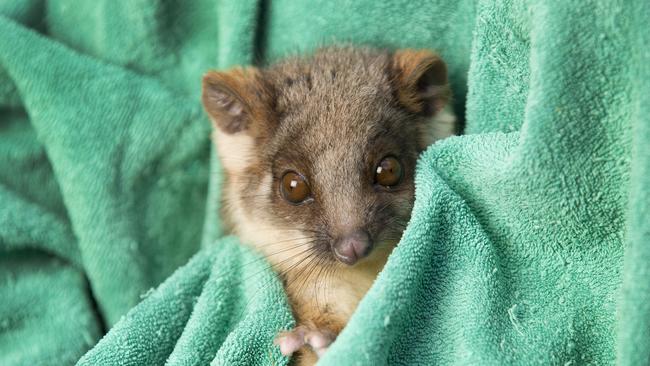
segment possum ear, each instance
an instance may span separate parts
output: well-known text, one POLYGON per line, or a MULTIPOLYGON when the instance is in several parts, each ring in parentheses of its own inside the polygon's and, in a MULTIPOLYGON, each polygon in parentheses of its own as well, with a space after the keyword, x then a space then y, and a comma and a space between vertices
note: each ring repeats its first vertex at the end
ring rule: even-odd
POLYGON ((239 68, 224 72, 211 71, 203 76, 202 102, 215 127, 227 134, 234 134, 240 132, 246 132, 253 134, 254 130, 260 127, 269 125, 273 119, 272 107, 273 94, 271 89, 263 79, 261 73, 258 69, 252 67, 247 69, 239 68))
POLYGON ((428 50, 418 50, 407 49, 397 51, 393 57, 392 66, 394 85, 399 102, 412 112, 427 116, 432 116, 441 110, 449 101, 451 94, 448 83, 446 65, 438 55, 428 50))
POLYGON ((260 71, 254 68, 243 69, 238 68, 224 72, 209 71, 203 78, 202 103, 214 126, 213 137, 222 165, 225 170, 235 174, 256 163, 256 155, 255 150, 260 138, 268 137, 275 125, 275 119, 273 111, 274 94, 263 78, 260 71))

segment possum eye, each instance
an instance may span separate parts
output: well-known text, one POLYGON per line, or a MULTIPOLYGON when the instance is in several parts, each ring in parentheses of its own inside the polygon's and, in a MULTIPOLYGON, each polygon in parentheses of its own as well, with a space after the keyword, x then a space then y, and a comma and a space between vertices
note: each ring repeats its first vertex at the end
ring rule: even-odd
POLYGON ((299 204, 308 200, 311 196, 311 190, 305 178, 301 175, 293 171, 288 171, 282 176, 280 187, 283 198, 293 204, 299 204))
POLYGON ((395 186, 401 182, 402 176, 402 167, 399 161, 394 156, 388 156, 383 158, 377 166, 375 170, 375 184, 377 184, 386 187, 391 187, 395 186))

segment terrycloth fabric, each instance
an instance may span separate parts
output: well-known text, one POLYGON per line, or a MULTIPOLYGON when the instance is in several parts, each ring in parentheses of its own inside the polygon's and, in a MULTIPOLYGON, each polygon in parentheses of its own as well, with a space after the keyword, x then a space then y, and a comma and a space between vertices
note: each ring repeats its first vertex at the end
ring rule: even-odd
MULTIPOLYGON (((0 112, 0 282, 0 365, 48 364, 58 365, 75 363, 116 321, 142 299, 140 295, 166 278, 199 249, 205 206, 208 176, 209 126, 197 101, 196 81, 217 53, 212 44, 217 33, 198 23, 205 10, 186 7, 176 13, 175 24, 187 23, 199 27, 189 34, 159 34, 152 20, 159 19, 151 4, 128 2, 118 6, 115 2, 25 1, 3 1, 0 10, 0 83, 3 97, 0 112), (150 44, 152 36, 161 37, 165 43, 150 44), (176 53, 164 52, 168 41, 176 53), (199 60, 192 53, 205 55, 199 60)), ((212 16, 204 24, 215 23, 212 16)))
POLYGON ((305 0, 160 2, 148 1, 13 1, 0 2, 0 365, 73 364, 110 327, 109 333, 78 362, 83 365, 128 365, 287 364, 270 342, 277 331, 293 324, 281 286, 262 260, 231 238, 219 239, 217 208, 219 170, 214 160, 209 164, 208 125, 198 103, 200 73, 209 68, 272 60, 330 43, 351 42, 394 47, 425 47, 437 49, 449 63, 457 111, 466 116, 466 136, 451 138, 428 149, 418 165, 416 207, 404 237, 349 324, 320 363, 326 365, 389 364, 530 364, 549 365, 609 364, 634 365, 650 363, 650 147, 650 33, 650 4, 646 1, 486 1, 309 1, 305 0))

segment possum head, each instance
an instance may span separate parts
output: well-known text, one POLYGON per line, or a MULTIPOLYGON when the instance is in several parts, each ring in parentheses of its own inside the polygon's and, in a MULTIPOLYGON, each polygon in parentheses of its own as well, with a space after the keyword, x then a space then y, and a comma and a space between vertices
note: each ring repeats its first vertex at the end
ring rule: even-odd
POLYGON ((450 96, 445 64, 438 56, 428 51, 406 50, 392 52, 361 48, 327 48, 306 59, 294 58, 266 69, 250 68, 208 73, 204 76, 202 102, 214 125, 214 139, 226 176, 223 197, 224 216, 232 231, 267 255, 271 262, 281 267, 302 264, 330 262, 345 266, 353 266, 371 256, 376 247, 393 247, 398 241, 410 217, 414 199, 414 173, 417 157, 435 139, 433 117, 447 102, 450 96))

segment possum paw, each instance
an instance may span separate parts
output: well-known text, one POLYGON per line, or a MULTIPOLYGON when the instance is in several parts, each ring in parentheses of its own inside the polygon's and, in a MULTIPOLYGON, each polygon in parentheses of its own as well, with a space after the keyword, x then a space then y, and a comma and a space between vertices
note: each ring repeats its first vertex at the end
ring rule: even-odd
POLYGON ((279 345, 281 353, 286 356, 290 356, 304 346, 309 346, 319 358, 327 351, 329 346, 336 338, 335 334, 327 330, 318 330, 310 329, 304 326, 299 326, 291 331, 280 333, 275 339, 274 344, 279 345))

